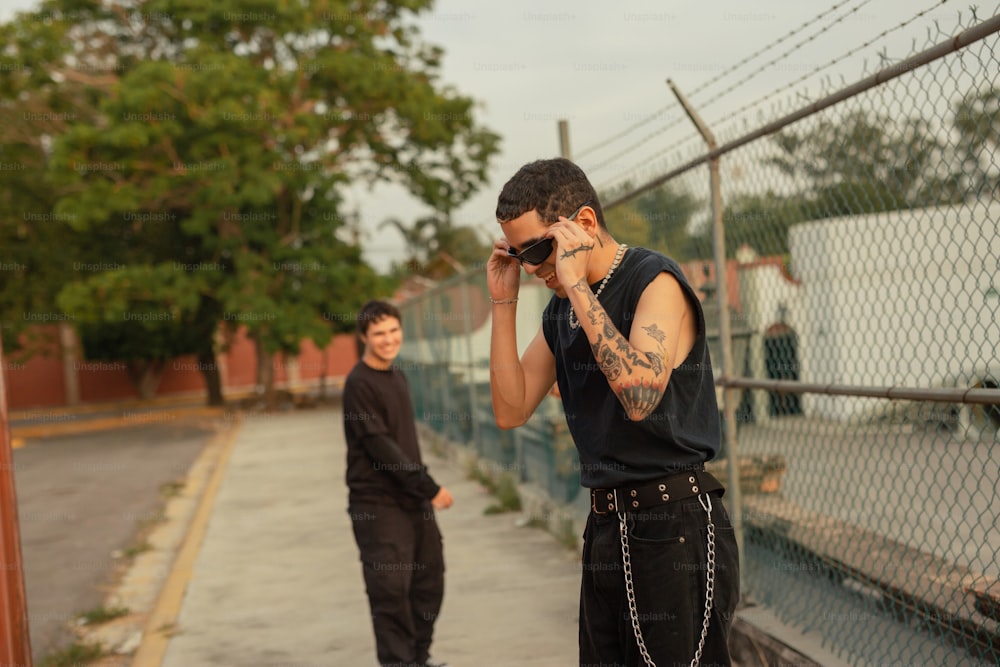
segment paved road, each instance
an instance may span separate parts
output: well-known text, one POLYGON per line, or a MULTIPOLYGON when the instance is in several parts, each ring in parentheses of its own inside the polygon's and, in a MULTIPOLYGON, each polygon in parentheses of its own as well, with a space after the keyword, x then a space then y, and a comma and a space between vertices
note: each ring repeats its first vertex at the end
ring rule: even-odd
MULTIPOLYGON (((780 491, 785 498, 809 510, 835 517, 987 576, 1000 577, 1000 506, 996 480, 1000 479, 1000 445, 990 442, 969 442, 934 430, 905 432, 897 427, 855 427, 794 418, 743 427, 739 432, 740 454, 781 454, 788 463, 780 491)), ((819 630, 831 645, 845 648, 854 665, 984 666, 988 665, 916 624, 902 625, 870 597, 817 576, 818 569, 812 561, 802 561, 770 545, 752 545, 746 551, 748 578, 754 582, 753 598, 800 627, 819 630)), ((871 562, 875 574, 890 566, 905 568, 910 565, 871 562)), ((847 551, 855 547, 843 541, 837 547, 847 551)))
POLYGON ((139 529, 146 523, 157 520, 162 504, 161 486, 183 477, 211 434, 201 422, 163 420, 133 428, 28 441, 27 447, 13 451, 33 655, 35 660, 70 643, 73 637, 65 625, 79 614, 103 604, 105 586, 114 579, 123 561, 111 553, 133 547, 139 529))
POLYGON ((931 430, 907 433, 896 427, 866 428, 796 418, 779 420, 766 425, 747 425, 739 431, 740 454, 782 454, 788 466, 783 477, 781 491, 786 498, 810 510, 830 515, 990 576, 1000 579, 1000 496, 996 487, 1000 474, 1000 444, 992 442, 971 442, 931 430))

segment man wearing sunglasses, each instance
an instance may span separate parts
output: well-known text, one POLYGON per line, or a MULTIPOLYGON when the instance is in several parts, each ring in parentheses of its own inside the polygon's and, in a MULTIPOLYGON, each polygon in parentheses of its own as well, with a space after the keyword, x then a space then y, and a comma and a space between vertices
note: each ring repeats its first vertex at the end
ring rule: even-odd
POLYGON ((697 296, 674 261, 658 253, 617 243, 606 228, 598 196, 583 172, 574 163, 562 158, 528 163, 507 182, 499 196, 496 214, 504 236, 496 241, 486 269, 492 312, 490 379, 494 416, 501 429, 523 425, 556 382, 579 456, 581 483, 591 491, 591 508, 584 536, 580 605, 579 664, 626 665, 731 664, 727 640, 739 594, 738 551, 718 480, 704 471, 704 463, 719 453, 721 436, 704 316, 697 296), (516 336, 516 310, 522 269, 554 291, 537 334, 519 358, 516 336))

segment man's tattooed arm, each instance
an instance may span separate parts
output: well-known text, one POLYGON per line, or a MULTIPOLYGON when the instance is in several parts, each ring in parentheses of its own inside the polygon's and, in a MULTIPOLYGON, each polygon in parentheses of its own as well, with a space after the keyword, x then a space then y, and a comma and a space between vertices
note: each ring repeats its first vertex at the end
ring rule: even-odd
POLYGON ((651 341, 655 351, 645 351, 637 349, 618 331, 585 281, 581 281, 572 287, 583 292, 588 302, 586 314, 589 323, 588 334, 594 356, 629 418, 634 421, 641 421, 650 415, 662 399, 671 367, 669 356, 665 348, 666 335, 655 323, 641 327, 651 341))

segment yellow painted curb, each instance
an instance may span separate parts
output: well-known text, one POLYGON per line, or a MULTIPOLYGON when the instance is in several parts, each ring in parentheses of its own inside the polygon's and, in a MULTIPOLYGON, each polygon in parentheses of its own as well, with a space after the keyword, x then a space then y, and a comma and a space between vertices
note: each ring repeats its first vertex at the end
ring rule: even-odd
POLYGON ((17 426, 12 426, 10 430, 13 438, 25 440, 93 432, 117 428, 125 428, 173 421, 183 418, 203 416, 218 417, 224 414, 225 408, 201 406, 200 407, 182 408, 154 411, 135 411, 116 416, 17 426))
POLYGON ((144 627, 141 643, 132 660, 131 667, 160 667, 169 644, 197 558, 205 536, 216 498, 227 469, 229 459, 242 425, 241 419, 229 430, 219 436, 219 444, 222 448, 210 479, 206 485, 189 529, 155 605, 144 627))

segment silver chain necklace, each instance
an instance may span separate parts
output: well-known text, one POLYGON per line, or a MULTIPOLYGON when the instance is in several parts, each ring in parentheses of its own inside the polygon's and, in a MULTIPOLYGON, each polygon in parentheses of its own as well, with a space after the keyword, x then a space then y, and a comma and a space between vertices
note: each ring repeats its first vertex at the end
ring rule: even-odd
MULTIPOLYGON (((606 285, 619 265, 622 258, 628 245, 623 243, 619 245, 614 260, 607 273, 600 284, 595 294, 595 298, 599 298, 606 285)), ((579 321, 576 316, 572 305, 570 304, 568 321, 571 329, 577 329, 580 325, 579 321)))

